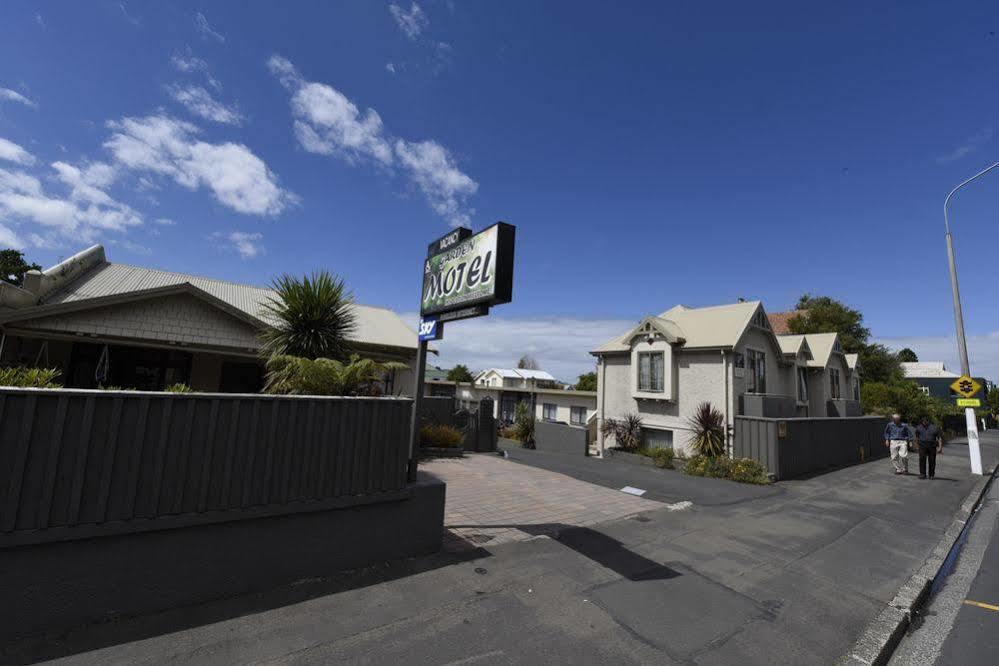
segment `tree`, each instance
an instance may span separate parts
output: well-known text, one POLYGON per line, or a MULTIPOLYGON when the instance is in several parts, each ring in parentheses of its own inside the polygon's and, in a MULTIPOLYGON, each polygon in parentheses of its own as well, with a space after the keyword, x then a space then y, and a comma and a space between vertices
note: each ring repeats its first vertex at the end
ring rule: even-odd
POLYGON ((517 364, 517 369, 537 370, 541 368, 534 357, 528 354, 524 354, 519 360, 517 364))
POLYGON ((839 334, 841 346, 846 353, 858 353, 861 365, 861 372, 864 382, 880 382, 884 383, 902 381, 903 375, 898 356, 882 345, 868 342, 871 330, 863 326, 863 314, 830 297, 824 296, 813 296, 806 293, 799 300, 795 308, 802 312, 788 319, 788 329, 795 334, 803 334, 835 332, 839 334))
POLYGON ((288 355, 311 359, 323 358, 337 360, 347 360, 351 349, 350 339, 357 327, 353 298, 342 279, 324 270, 299 278, 285 274, 273 281, 272 286, 277 295, 263 306, 266 317, 272 324, 261 333, 262 351, 265 356, 288 355))
POLYGON ((870 330, 863 326, 863 314, 832 298, 825 296, 812 296, 806 293, 800 297, 795 309, 805 311, 788 319, 788 327, 792 334, 801 334, 838 332, 843 349, 848 353, 859 353, 869 338, 870 330))
POLYGON ((897 357, 900 362, 918 362, 918 357, 916 353, 909 348, 904 348, 897 353, 897 357))
POLYGON ((865 412, 887 417, 896 412, 902 415, 903 419, 912 424, 924 416, 939 423, 944 416, 960 414, 962 410, 951 402, 932 397, 922 392, 915 382, 904 380, 886 383, 880 382, 865 383, 861 389, 861 401, 865 412))
POLYGON ((575 390, 584 391, 597 391, 597 376, 596 372, 589 372, 578 376, 578 380, 575 386, 575 390))
POLYGON ((468 383, 472 381, 473 377, 467 366, 460 364, 458 364, 448 371, 446 376, 448 381, 468 383))
POLYGON ((14 249, 4 249, 0 251, 0 279, 4 280, 16 286, 22 286, 24 274, 30 270, 40 270, 43 268, 36 263, 27 263, 22 252, 14 249))
POLYGON ((999 387, 995 387, 990 390, 987 395, 987 404, 993 415, 999 417, 999 387))

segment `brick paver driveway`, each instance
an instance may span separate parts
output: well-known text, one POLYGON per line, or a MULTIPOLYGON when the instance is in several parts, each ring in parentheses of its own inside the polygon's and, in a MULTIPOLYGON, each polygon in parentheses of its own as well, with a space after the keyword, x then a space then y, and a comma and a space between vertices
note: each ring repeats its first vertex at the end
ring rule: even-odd
POLYGON ((458 459, 438 459, 421 462, 420 469, 434 475, 446 482, 445 526, 448 531, 445 548, 458 550, 463 547, 492 545, 529 538, 541 534, 549 534, 568 526, 584 527, 662 507, 660 503, 582 481, 557 473, 512 462, 494 454, 474 454, 458 459))

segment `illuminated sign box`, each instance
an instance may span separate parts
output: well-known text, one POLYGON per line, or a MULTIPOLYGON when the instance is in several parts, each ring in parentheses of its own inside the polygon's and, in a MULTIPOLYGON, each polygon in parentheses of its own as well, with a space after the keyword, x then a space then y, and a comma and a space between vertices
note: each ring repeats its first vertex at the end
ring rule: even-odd
POLYGON ((440 239, 431 245, 431 252, 435 248, 441 250, 425 259, 421 313, 423 317, 438 315, 458 310, 467 310, 476 306, 488 306, 510 302, 512 298, 512 287, 515 235, 515 226, 500 222, 476 234, 469 236, 459 230, 440 239))

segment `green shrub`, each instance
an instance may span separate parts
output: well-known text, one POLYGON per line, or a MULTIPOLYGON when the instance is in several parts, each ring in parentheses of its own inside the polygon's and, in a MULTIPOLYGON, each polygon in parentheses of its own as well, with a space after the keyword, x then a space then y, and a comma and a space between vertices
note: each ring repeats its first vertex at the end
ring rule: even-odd
POLYGON ((523 402, 519 402, 516 406, 515 411, 514 422, 512 428, 516 439, 525 444, 531 444, 534 442, 535 428, 535 420, 527 403, 523 402))
POLYGON ((725 456, 714 456, 694 455, 684 465, 683 472, 688 475, 715 478, 721 478, 744 483, 763 485, 769 484, 770 480, 765 470, 757 461, 745 458, 731 459, 725 456))
POLYGON ((641 447, 635 452, 641 455, 650 458, 657 467, 667 469, 674 469, 674 465, 675 453, 673 449, 669 448, 657 448, 641 447))
POLYGON ((421 446, 440 448, 459 448, 462 442, 463 434, 459 430, 451 426, 439 424, 429 424, 421 427, 420 432, 420 438, 421 446))
POLYGON ((733 459, 729 478, 734 481, 760 485, 766 485, 770 483, 768 473, 758 461, 746 458, 733 459))
POLYGON ((18 367, 0 367, 0 386, 31 388, 60 388, 61 384, 56 382, 60 375, 60 371, 54 368, 48 369, 16 366, 18 367))
POLYGON ((379 362, 353 354, 347 363, 327 358, 311 359, 285 355, 271 357, 266 363, 267 374, 265 392, 273 394, 377 396, 382 394, 381 381, 390 371, 408 369, 404 364, 396 362, 379 362))
POLYGON ((191 387, 184 383, 176 383, 166 387, 165 391, 173 393, 190 393, 194 392, 191 387))

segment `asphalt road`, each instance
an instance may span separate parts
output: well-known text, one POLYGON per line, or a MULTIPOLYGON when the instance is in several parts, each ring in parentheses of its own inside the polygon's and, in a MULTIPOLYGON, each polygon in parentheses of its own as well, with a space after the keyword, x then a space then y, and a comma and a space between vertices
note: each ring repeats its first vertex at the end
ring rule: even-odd
MULTIPOLYGON (((517 663, 758 664, 834 664, 933 549, 975 481, 967 473, 966 448, 954 445, 940 458, 936 482, 894 475, 885 459, 763 489, 707 479, 696 479, 657 469, 621 468, 611 461, 561 460, 532 452, 515 453, 511 467, 530 463, 555 467, 609 486, 638 485, 668 501, 691 500, 694 505, 684 510, 659 509, 590 527, 565 527, 543 537, 475 549, 460 556, 445 553, 307 581, 252 598, 230 599, 153 616, 85 628, 66 636, 11 646, 0 661, 14 663, 63 656, 72 664, 195 663, 328 663, 513 664, 517 663)), ((999 455, 999 441, 982 446, 986 464, 994 464, 999 455)), ((489 501, 488 479, 483 479, 482 498, 489 501)))
POLYGON ((509 460, 556 472, 591 483, 618 490, 626 486, 645 490, 644 498, 667 503, 690 501, 699 506, 725 506, 763 498, 780 496, 785 493, 785 486, 778 484, 770 486, 756 486, 715 479, 690 477, 674 470, 667 470, 622 461, 612 458, 603 459, 554 453, 549 453, 515 447, 505 447, 509 460))

